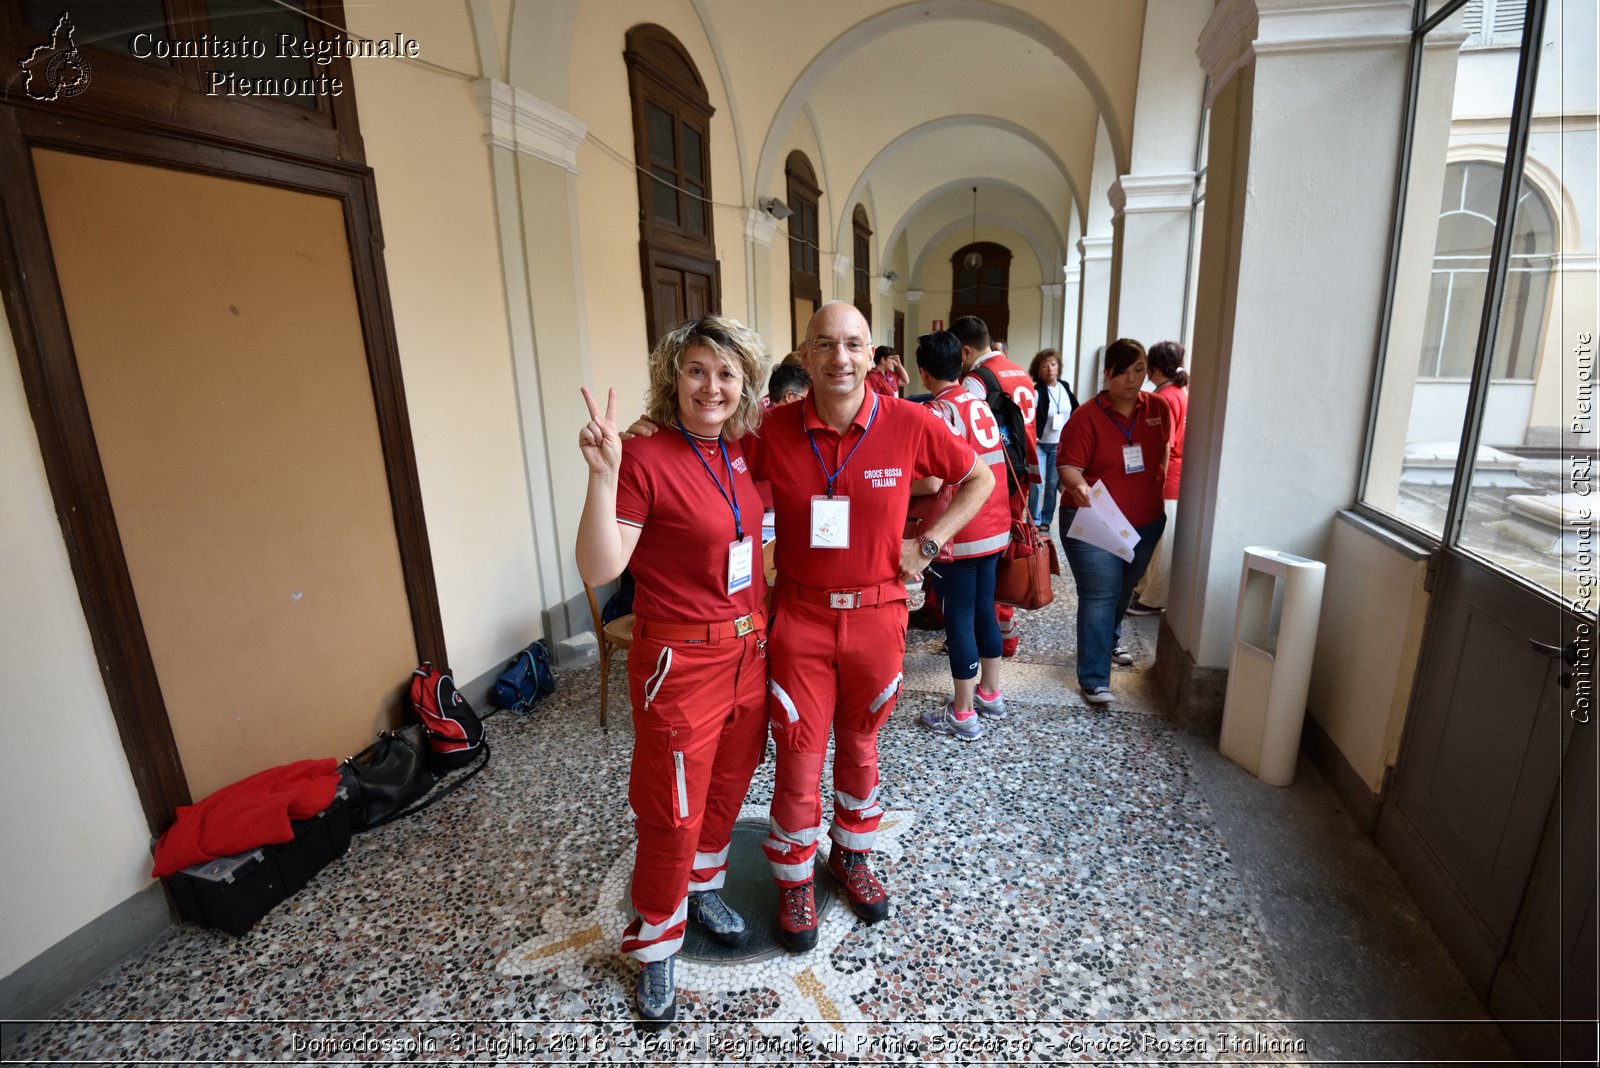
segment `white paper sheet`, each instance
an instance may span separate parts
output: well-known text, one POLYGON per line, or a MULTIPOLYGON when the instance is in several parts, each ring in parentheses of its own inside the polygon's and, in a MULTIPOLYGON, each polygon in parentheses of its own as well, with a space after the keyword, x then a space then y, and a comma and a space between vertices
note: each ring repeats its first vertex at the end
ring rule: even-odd
POLYGON ((1140 537, 1114 501, 1102 482, 1097 482, 1090 486, 1090 505, 1077 511, 1066 536, 1076 538, 1113 553, 1125 561, 1131 562, 1140 537))

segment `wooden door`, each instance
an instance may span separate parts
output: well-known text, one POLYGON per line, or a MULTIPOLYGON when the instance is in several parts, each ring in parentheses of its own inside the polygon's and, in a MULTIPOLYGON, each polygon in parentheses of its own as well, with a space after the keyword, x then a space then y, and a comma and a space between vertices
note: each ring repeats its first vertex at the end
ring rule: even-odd
POLYGON ((195 798, 264 767, 300 758, 348 755, 389 723, 417 652, 343 209, 339 198, 154 166, 35 148, 32 159, 79 376, 143 628, 190 792, 195 798))

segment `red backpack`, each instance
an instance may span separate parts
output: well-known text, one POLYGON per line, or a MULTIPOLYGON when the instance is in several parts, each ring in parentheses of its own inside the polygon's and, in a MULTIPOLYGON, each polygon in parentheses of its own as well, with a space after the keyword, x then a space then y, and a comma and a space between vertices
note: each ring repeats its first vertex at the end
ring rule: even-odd
POLYGON ((428 739, 434 767, 443 770, 455 769, 471 763, 486 747, 483 724, 464 696, 457 690, 450 675, 434 668, 431 662, 425 662, 412 673, 410 696, 412 706, 422 723, 428 739))

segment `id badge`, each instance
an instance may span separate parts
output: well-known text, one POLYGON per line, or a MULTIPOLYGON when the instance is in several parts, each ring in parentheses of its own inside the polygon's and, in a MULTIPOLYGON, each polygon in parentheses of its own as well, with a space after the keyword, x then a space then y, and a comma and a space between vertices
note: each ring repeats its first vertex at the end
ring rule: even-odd
POLYGON ((1141 473, 1145 470, 1142 453, 1142 446, 1138 443, 1133 443, 1123 447, 1124 472, 1129 475, 1141 473))
POLYGON ((730 543, 728 547, 728 573, 727 593, 732 594, 748 588, 752 583, 753 563, 753 539, 747 535, 742 539, 730 543))
POLYGON ((1058 409, 1051 411, 1049 416, 1048 429, 1055 431, 1064 428, 1066 421, 1066 413, 1058 409))
POLYGON ((810 547, 814 548, 837 549, 849 548, 849 498, 819 495, 811 497, 810 547))

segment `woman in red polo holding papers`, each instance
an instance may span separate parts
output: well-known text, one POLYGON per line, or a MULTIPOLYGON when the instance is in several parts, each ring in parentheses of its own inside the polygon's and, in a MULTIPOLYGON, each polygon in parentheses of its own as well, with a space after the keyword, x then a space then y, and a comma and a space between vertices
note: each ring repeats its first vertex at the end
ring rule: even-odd
POLYGON ((1064 499, 1061 527, 1064 547, 1078 590, 1077 628, 1077 676, 1087 703, 1106 706, 1116 699, 1110 688, 1111 663, 1133 664, 1133 658, 1120 644, 1121 622, 1166 523, 1162 494, 1171 430, 1171 412, 1164 400, 1142 390, 1147 364, 1144 347, 1133 339, 1119 339, 1106 347, 1104 355, 1104 388, 1094 399, 1077 407, 1062 432, 1057 456, 1064 499), (1070 534, 1078 509, 1091 507, 1091 487, 1100 482, 1138 537, 1130 559, 1070 534))
POLYGON ((582 390, 591 417, 578 442, 590 471, 575 553, 580 573, 591 586, 612 580, 627 566, 636 579, 634 636, 627 663, 635 737, 629 791, 638 837, 631 893, 636 916, 623 935, 622 950, 642 963, 635 1004, 646 1023, 665 1023, 675 1012, 673 962, 691 915, 719 940, 734 945, 744 936, 745 922, 716 894, 724 881, 732 828, 766 739, 765 581, 760 542, 762 506, 736 438, 758 424, 763 351, 759 336, 735 321, 709 315, 686 323, 663 338, 650 356, 647 416, 667 431, 621 443, 615 424, 616 397, 612 390, 603 416, 588 389, 582 390))

